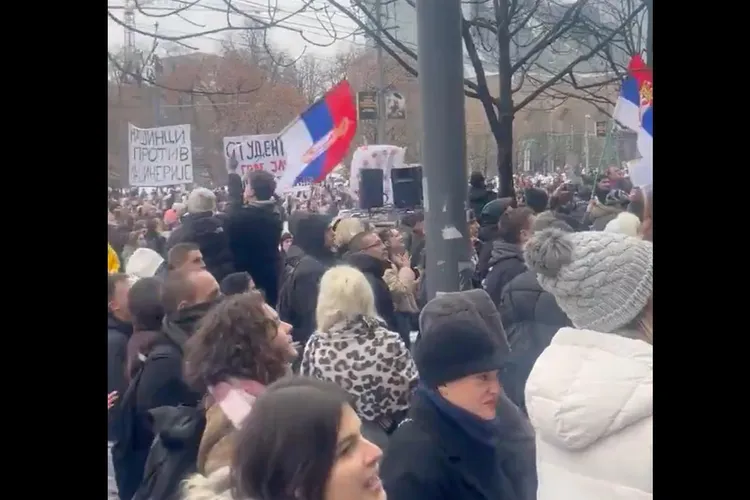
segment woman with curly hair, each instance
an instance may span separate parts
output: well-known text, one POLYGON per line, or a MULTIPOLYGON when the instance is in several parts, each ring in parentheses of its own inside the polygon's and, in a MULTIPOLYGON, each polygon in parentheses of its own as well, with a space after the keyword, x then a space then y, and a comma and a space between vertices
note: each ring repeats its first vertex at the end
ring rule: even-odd
POLYGON ((229 463, 234 449, 235 433, 251 410, 256 398, 265 391, 265 387, 288 373, 290 360, 297 355, 290 336, 291 325, 280 321, 275 311, 266 304, 261 294, 256 291, 228 297, 212 309, 202 320, 196 332, 186 344, 183 372, 185 380, 192 388, 205 394, 206 424, 199 448, 197 459, 197 471, 206 477, 229 463))

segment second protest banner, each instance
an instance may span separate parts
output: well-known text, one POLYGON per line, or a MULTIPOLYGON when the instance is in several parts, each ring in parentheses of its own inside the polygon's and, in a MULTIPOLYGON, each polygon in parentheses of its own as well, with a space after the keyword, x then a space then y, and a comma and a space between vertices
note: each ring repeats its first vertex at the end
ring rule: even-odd
POLYGON ((272 174, 278 179, 283 175, 286 165, 286 154, 284 150, 283 142, 279 139, 277 134, 267 134, 263 135, 248 135, 223 138, 226 167, 230 171, 234 171, 244 177, 249 171, 258 170, 264 170, 272 174), (233 169, 233 155, 236 160, 236 168, 233 169))

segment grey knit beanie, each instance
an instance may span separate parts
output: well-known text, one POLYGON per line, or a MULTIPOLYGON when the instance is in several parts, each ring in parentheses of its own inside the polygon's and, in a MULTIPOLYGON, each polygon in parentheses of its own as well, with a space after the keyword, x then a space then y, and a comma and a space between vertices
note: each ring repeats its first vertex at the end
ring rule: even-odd
POLYGON ((653 287, 653 248, 650 242, 620 234, 603 232, 591 232, 568 233, 556 228, 550 228, 534 235, 525 246, 524 255, 528 267, 536 272, 540 285, 555 297, 557 303, 576 327, 607 333, 617 331, 634 320, 643 309, 652 295, 653 287))

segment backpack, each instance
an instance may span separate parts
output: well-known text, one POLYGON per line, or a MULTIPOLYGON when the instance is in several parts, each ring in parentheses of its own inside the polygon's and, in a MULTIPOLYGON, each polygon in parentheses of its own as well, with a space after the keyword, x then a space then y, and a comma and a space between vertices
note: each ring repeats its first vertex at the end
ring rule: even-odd
MULTIPOLYGON (((158 417, 163 413, 157 412, 168 406, 149 410, 150 432, 144 432, 144 423, 137 411, 137 392, 145 367, 150 361, 166 358, 174 355, 175 351, 182 352, 181 347, 187 339, 186 333, 166 328, 163 332, 172 340, 173 344, 161 344, 154 347, 132 376, 131 381, 120 402, 120 409, 115 427, 117 440, 112 449, 112 458, 120 500, 132 500, 142 491, 147 464, 151 464, 150 475, 147 483, 152 485, 147 488, 157 489, 153 484, 158 479, 154 462, 151 457, 156 441, 153 436, 159 437, 159 429, 152 428, 154 424, 159 424, 158 417)), ((168 482, 169 478, 163 477, 161 482, 168 482)), ((166 486, 158 488, 167 491, 166 486)), ((159 498, 147 496, 146 499, 159 498)), ((179 411, 182 406, 174 409, 179 411)), ((202 436, 202 427, 199 434, 202 436)))
POLYGON ((277 311, 281 319, 285 321, 291 321, 292 309, 291 303, 292 299, 293 283, 294 273, 299 264, 304 257, 289 259, 285 262, 281 280, 281 286, 279 290, 279 297, 277 303, 277 311))
POLYGON ((153 430, 156 437, 151 448, 144 468, 143 479, 133 500, 178 500, 181 496, 180 486, 183 480, 197 471, 197 454, 206 423, 205 411, 199 407, 181 406, 177 407, 159 407, 149 411, 153 430))
POLYGON ((139 420, 136 407, 137 393, 144 367, 149 360, 163 358, 172 355, 175 346, 159 345, 152 350, 133 376, 129 385, 119 402, 119 410, 115 424, 115 435, 117 439, 112 449, 112 458, 118 490, 121 500, 129 500, 133 497, 141 482, 144 468, 149 452, 149 443, 143 442, 146 437, 138 428, 139 420))

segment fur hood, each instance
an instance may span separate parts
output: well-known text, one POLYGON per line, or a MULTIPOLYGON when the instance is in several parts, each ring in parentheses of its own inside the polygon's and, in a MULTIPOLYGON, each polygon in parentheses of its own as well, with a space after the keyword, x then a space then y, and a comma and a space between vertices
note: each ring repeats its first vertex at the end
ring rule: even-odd
POLYGON ((228 466, 218 469, 207 477, 200 474, 195 474, 185 481, 183 489, 183 500, 234 500, 231 494, 230 479, 230 469, 228 466))

